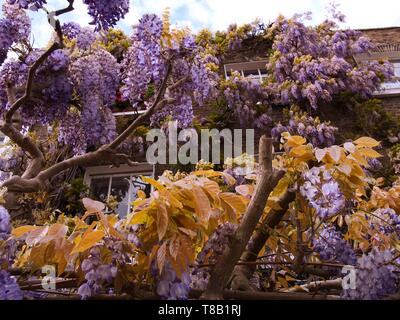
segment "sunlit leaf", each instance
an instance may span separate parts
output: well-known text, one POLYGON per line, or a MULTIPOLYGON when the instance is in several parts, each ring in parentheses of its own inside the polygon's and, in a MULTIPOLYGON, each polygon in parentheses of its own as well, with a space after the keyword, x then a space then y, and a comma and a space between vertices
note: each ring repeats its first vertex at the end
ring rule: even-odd
POLYGON ((78 242, 74 248, 71 253, 78 253, 83 252, 91 248, 101 241, 105 235, 104 231, 99 230, 95 230, 88 233, 85 233, 82 237, 80 241, 78 242))
POLYGON ((168 216, 168 212, 164 203, 160 201, 157 204, 158 209, 157 212, 157 218, 156 220, 158 237, 160 241, 163 239, 166 233, 168 226, 169 220, 168 216))
POLYGON ((365 147, 369 147, 371 148, 376 147, 380 145, 380 142, 379 142, 372 138, 368 137, 362 137, 353 142, 358 146, 365 147))
POLYGON ((370 148, 363 148, 358 150, 358 152, 364 156, 370 158, 378 158, 382 157, 382 155, 376 151, 370 148))
POLYGON ((27 226, 23 226, 13 229, 11 233, 13 236, 17 238, 21 237, 27 233, 28 233, 38 228, 37 226, 25 225, 27 226))
POLYGON ((325 156, 327 152, 327 149, 316 149, 315 152, 315 156, 318 162, 320 162, 325 156))
POLYGON ((82 202, 86 210, 86 213, 89 214, 100 212, 104 210, 105 208, 105 204, 101 202, 93 200, 89 198, 84 198, 83 197, 82 202))

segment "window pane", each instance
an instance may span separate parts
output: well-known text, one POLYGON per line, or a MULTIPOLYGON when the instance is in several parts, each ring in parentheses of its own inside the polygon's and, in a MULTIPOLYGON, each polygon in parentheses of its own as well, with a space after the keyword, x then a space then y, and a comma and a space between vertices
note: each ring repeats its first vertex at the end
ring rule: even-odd
POLYGON ((256 70, 246 70, 243 72, 245 77, 254 76, 259 76, 259 74, 258 69, 256 70))
POLYGON ((91 192, 91 196, 96 200, 103 202, 107 201, 109 185, 110 178, 106 177, 108 178, 94 178, 91 180, 91 184, 90 188, 91 192))
POLYGON ((111 190, 110 195, 116 197, 116 198, 119 203, 118 207, 116 209, 116 213, 118 213, 120 217, 126 216, 126 215, 128 211, 129 193, 129 178, 127 177, 112 177, 111 188, 111 190))
POLYGON ((394 73, 396 77, 400 77, 400 62, 395 62, 394 64, 393 62, 394 69, 394 73))

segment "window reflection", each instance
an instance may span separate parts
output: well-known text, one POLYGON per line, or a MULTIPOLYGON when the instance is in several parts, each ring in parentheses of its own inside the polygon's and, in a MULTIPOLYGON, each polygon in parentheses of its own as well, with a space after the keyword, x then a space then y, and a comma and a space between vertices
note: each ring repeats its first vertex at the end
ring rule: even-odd
POLYGON ((129 181, 129 177, 112 177, 111 188, 111 190, 110 195, 116 197, 116 199, 119 203, 116 209, 116 213, 121 217, 125 216, 127 214, 129 202, 129 190, 130 186, 129 181))
POLYGON ((126 216, 130 210, 131 203, 137 198, 137 191, 142 190, 148 197, 151 192, 151 185, 146 183, 138 176, 128 176, 111 176, 91 179, 90 187, 91 191, 91 197, 97 201, 106 202, 110 195, 111 196, 115 197, 118 203, 118 205, 115 210, 116 212, 121 218, 126 216))
POLYGON ((106 178, 93 178, 91 181, 91 195, 95 200, 103 202, 106 202, 108 197, 109 186, 110 178, 108 177, 106 178))

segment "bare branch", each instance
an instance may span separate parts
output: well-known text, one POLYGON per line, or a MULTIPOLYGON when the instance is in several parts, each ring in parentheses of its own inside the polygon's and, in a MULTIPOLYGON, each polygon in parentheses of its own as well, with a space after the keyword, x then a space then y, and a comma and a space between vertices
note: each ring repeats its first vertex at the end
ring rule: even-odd
POLYGON ((12 123, 12 118, 15 112, 25 103, 30 99, 32 88, 33 83, 36 71, 45 60, 55 51, 60 48, 60 44, 55 41, 50 48, 46 50, 43 54, 29 69, 27 82, 25 88, 25 92, 23 96, 17 100, 5 114, 4 118, 7 123, 12 123))
POLYGON ((119 145, 132 134, 135 129, 146 121, 155 111, 162 104, 168 100, 162 99, 167 89, 168 80, 172 70, 172 65, 168 62, 167 72, 161 86, 153 103, 146 112, 133 121, 131 125, 110 144, 102 146, 98 150, 79 156, 67 159, 48 168, 38 173, 36 177, 27 179, 25 179, 18 177, 12 177, 15 179, 10 179, 3 183, 2 187, 7 187, 9 191, 22 192, 33 192, 43 188, 50 179, 61 172, 75 166, 85 166, 97 164, 103 160, 107 160, 112 163, 117 164, 123 161, 131 165, 136 164, 131 159, 116 152, 119 145))
POLYGON ((207 289, 201 298, 208 299, 222 299, 224 290, 233 270, 246 246, 264 210, 268 198, 273 189, 284 175, 284 171, 272 172, 272 139, 264 136, 260 140, 260 162, 262 171, 254 194, 250 203, 237 230, 231 240, 228 247, 218 261, 214 268, 209 281, 207 289))
MULTIPOLYGON (((338 300, 341 298, 339 296, 331 295, 325 295, 321 294, 319 295, 306 293, 288 292, 289 293, 281 292, 264 292, 242 291, 226 290, 221 293, 221 298, 228 300, 234 299, 232 300, 338 300)), ((190 290, 190 298, 198 299, 204 296, 203 292, 199 290, 190 290)))
POLYGON ((167 71, 164 79, 162 84, 152 105, 148 108, 146 112, 142 114, 132 122, 132 124, 112 142, 109 146, 111 149, 115 149, 126 139, 130 136, 135 129, 141 125, 154 113, 156 109, 163 100, 162 99, 167 89, 167 85, 169 77, 172 71, 172 66, 171 62, 168 62, 167 71))
POLYGON ((299 286, 292 287, 288 289, 283 290, 280 292, 307 292, 311 291, 315 292, 320 290, 323 289, 334 289, 341 290, 342 288, 342 278, 337 278, 339 279, 327 280, 310 282, 310 283, 299 286))
MULTIPOLYGON (((280 210, 274 210, 268 214, 262 223, 261 228, 257 229, 251 239, 251 248, 243 252, 240 260, 246 262, 252 262, 256 261, 259 253, 262 250, 270 236, 270 230, 273 230, 280 222, 288 209, 289 205, 295 198, 295 193, 288 191, 279 199, 280 210)), ((232 277, 230 281, 230 285, 233 290, 251 290, 250 280, 256 268, 256 264, 249 264, 247 265, 239 265, 235 267, 232 277)))
POLYGON ((74 10, 73 3, 74 5, 74 0, 68 0, 69 4, 69 6, 63 9, 57 10, 55 13, 56 17, 57 16, 70 12, 74 10))
POLYGON ((58 43, 53 43, 53 45, 40 56, 29 69, 27 81, 25 87, 25 92, 22 97, 15 101, 13 88, 8 88, 9 96, 9 100, 12 104, 11 108, 4 114, 4 119, 0 125, 0 130, 29 155, 32 160, 29 164, 27 169, 23 176, 26 179, 31 179, 37 175, 43 167, 45 161, 42 153, 38 146, 28 137, 23 135, 20 131, 15 128, 12 123, 14 115, 19 108, 30 99, 34 80, 35 74, 38 69, 54 51, 61 47, 58 43))

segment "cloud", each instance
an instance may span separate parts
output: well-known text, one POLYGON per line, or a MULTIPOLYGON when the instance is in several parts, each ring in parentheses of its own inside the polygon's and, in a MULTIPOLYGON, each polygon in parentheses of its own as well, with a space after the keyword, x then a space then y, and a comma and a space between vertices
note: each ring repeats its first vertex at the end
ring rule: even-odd
MULTIPOLYGON (((312 23, 317 23, 326 18, 326 7, 333 0, 244 0, 131 0, 131 9, 123 21, 119 22, 117 26, 130 34, 131 26, 137 23, 139 18, 145 13, 152 13, 161 14, 165 8, 169 7, 171 12, 171 19, 173 24, 181 27, 189 26, 194 32, 206 27, 214 31, 226 29, 230 23, 242 24, 260 18, 267 22, 272 21, 280 14, 291 16, 296 13, 312 11, 313 15, 312 23)), ((394 26, 400 26, 400 0, 338 0, 339 8, 347 17, 346 23, 342 24, 342 27, 359 28, 368 28, 394 26)), ((41 13, 29 13, 33 20, 33 31, 36 46, 45 46, 50 39, 51 29, 47 22, 45 14, 41 13)), ((84 25, 88 24, 91 20, 86 7, 81 0, 76 0, 74 6, 76 10, 61 17, 61 22, 74 21, 84 25)), ((48 0, 48 8, 52 10, 62 8, 67 4, 67 0, 48 0)))

